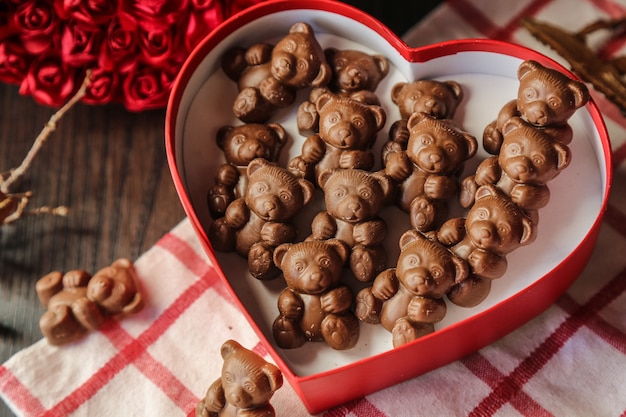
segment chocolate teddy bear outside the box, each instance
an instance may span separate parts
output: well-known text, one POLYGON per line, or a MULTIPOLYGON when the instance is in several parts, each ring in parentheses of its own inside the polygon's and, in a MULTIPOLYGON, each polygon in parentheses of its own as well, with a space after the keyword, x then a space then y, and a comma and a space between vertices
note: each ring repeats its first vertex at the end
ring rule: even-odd
POLYGON ((208 388, 205 397, 200 400, 196 407, 196 417, 234 417, 238 416, 255 417, 275 417, 276 413, 270 402, 271 397, 283 384, 282 372, 275 365, 266 361, 254 352, 243 347, 237 341, 229 340, 223 343, 220 350, 223 361, 222 374, 208 388))
POLYGON ((288 165, 290 171, 297 175, 308 179, 314 182, 317 176, 326 169, 335 168, 370 170, 374 166, 375 158, 371 148, 376 138, 377 133, 384 127, 386 120, 386 113, 382 107, 375 105, 368 105, 352 99, 338 96, 330 93, 320 95, 315 104, 320 118, 319 125, 319 133, 310 136, 303 142, 301 155, 293 158, 288 165))
POLYGON ((450 80, 446 81, 441 81, 425 79, 421 79, 410 82, 399 82, 392 87, 391 94, 392 101, 398 106, 401 118, 393 123, 389 131, 388 141, 384 145, 382 151, 383 162, 389 152, 405 150, 409 139, 409 130, 407 126, 407 122, 411 115, 419 112, 428 114, 437 119, 453 119, 457 108, 464 96, 463 88, 458 82, 450 80))
POLYGON ((515 204, 503 192, 490 183, 477 189, 475 202, 464 218, 460 217, 448 219, 438 230, 429 232, 428 236, 440 242, 454 253, 468 262, 471 272, 471 277, 455 285, 448 294, 448 298, 455 304, 466 307, 477 305, 488 295, 491 287, 491 280, 501 278, 506 272, 508 265, 506 255, 520 247, 532 243, 536 237, 536 225, 519 206, 515 204))
POLYGON ((517 98, 506 103, 499 112, 497 119, 489 124, 485 129, 483 135, 483 146, 487 152, 493 155, 498 154, 503 140, 502 129, 505 123, 512 117, 519 117, 536 128, 542 129, 556 141, 566 145, 570 143, 573 137, 573 131, 568 121, 577 109, 585 105, 589 99, 589 91, 584 83, 571 79, 561 72, 544 66, 533 60, 528 60, 521 63, 518 69, 519 88, 517 98))
POLYGON ((313 220, 311 226, 312 232, 308 239, 321 240, 336 238, 344 242, 351 248, 349 258, 349 266, 355 278, 360 281, 365 282, 371 281, 380 271, 386 267, 387 253, 383 244, 387 234, 387 223, 378 215, 392 194, 392 182, 381 172, 373 173, 368 171, 352 169, 330 169, 321 173, 319 179, 320 186, 324 192, 325 210, 318 213, 313 220))
POLYGON ((356 50, 340 50, 332 47, 324 50, 326 59, 332 70, 332 77, 327 87, 319 87, 313 88, 309 95, 309 99, 299 105, 296 119, 299 132, 303 135, 310 135, 318 132, 319 126, 319 115, 315 104, 320 95, 324 93, 332 93, 359 101, 365 104, 380 105, 380 101, 375 92, 379 84, 389 72, 389 64, 387 58, 379 54, 372 55, 356 50))
POLYGON ((214 221, 209 228, 209 239, 216 250, 226 252, 234 251, 248 259, 248 266, 250 274, 260 280, 272 279, 278 276, 279 272, 272 260, 274 248, 280 244, 295 241, 297 237, 297 228, 292 219, 314 198, 315 186, 305 179, 296 177, 287 170, 262 158, 257 158, 250 162, 247 169, 248 185, 245 195, 233 201, 227 208, 224 216, 214 221))
POLYGON ((397 347, 434 331, 434 324, 442 320, 446 315, 447 307, 443 298, 455 283, 461 282, 469 276, 470 271, 467 263, 438 242, 430 240, 417 230, 409 230, 401 236, 399 243, 401 251, 395 268, 386 269, 377 276, 371 287, 364 288, 357 294, 356 315, 362 321, 372 324, 379 324, 392 333, 393 346, 397 347))
POLYGON ((80 339, 88 332, 98 329, 108 317, 114 316, 134 314, 143 308, 143 299, 139 291, 134 266, 130 260, 122 258, 114 261, 111 265, 100 270, 92 276, 88 272, 80 270, 73 270, 64 274, 57 271, 47 274, 36 283, 36 290, 41 303, 47 310, 40 319, 40 327, 43 334, 51 345, 60 345, 80 339))
POLYGON ((226 162, 218 167, 216 171, 215 184, 209 191, 207 199, 211 215, 215 219, 223 216, 227 206, 236 199, 243 196, 247 185, 246 170, 249 163, 255 158, 263 158, 271 162, 276 162, 284 145, 288 139, 288 135, 283 126, 277 123, 260 124, 256 123, 250 123, 236 126, 224 126, 219 129, 216 135, 216 141, 219 148, 223 150, 226 162))
POLYGON ((265 43, 256 44, 246 49, 238 46, 227 51, 222 59, 222 68, 228 77, 237 83, 239 92, 233 104, 233 111, 236 117, 245 123, 264 122, 270 118, 276 109, 289 106, 295 101, 297 90, 309 87, 325 86, 330 80, 332 71, 326 60, 323 50, 316 38, 313 28, 307 23, 299 22, 291 26, 288 34, 278 41, 275 46, 265 43))
POLYGON ((494 184, 517 205, 521 208, 537 223, 538 219, 537 210, 547 205, 550 198, 550 192, 547 184, 571 163, 571 153, 568 146, 556 141, 542 129, 536 129, 517 117, 513 117, 506 122, 502 128, 503 142, 498 155, 485 159, 476 169, 475 174, 464 179, 461 184, 461 191, 459 197, 460 204, 467 209, 473 204, 476 191, 481 185, 494 184))
POLYGON ((287 286, 280 294, 277 302, 279 315, 275 320, 272 327, 274 338, 279 347, 289 349, 300 347, 308 341, 317 342, 326 342, 332 349, 343 350, 353 347, 359 339, 359 322, 350 309, 353 301, 353 294, 349 287, 340 283, 343 267, 349 255, 349 249, 345 243, 335 238, 323 241, 307 241, 290 244, 284 244, 277 247, 274 252, 275 263, 282 270, 287 286))
POLYGON ((397 150, 389 153, 385 161, 385 173, 398 184, 396 192, 396 205, 405 212, 410 213, 410 220, 413 227, 423 232, 431 230, 441 225, 448 215, 448 205, 447 200, 455 196, 459 188, 458 177, 463 168, 465 161, 475 155, 478 146, 475 138, 450 119, 437 119, 425 113, 418 112, 411 115, 407 123, 410 134, 406 150, 397 150))

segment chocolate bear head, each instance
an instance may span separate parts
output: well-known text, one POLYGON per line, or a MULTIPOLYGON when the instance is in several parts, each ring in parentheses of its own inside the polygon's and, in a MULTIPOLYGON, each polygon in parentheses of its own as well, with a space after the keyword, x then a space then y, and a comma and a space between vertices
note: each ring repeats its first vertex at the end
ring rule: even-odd
POLYGON ((287 133, 283 127, 277 123, 259 124, 251 123, 234 126, 224 126, 219 129, 216 136, 217 145, 223 150, 227 161, 232 164, 240 166, 246 166, 251 161, 256 158, 263 158, 269 161, 276 161, 287 139, 287 133))
POLYGON ((339 97, 329 93, 320 95, 315 104, 319 115, 319 136, 327 143, 338 149, 367 149, 375 139, 377 132, 382 129, 386 121, 386 114, 382 107, 375 105, 368 105, 352 99, 339 97))
POLYGON ((396 275, 401 283, 411 294, 431 298, 440 298, 448 292, 454 284, 467 278, 469 274, 469 265, 444 246, 437 242, 428 239, 417 230, 409 230, 402 235, 399 242, 401 250, 396 267, 396 275))
POLYGON ((265 221, 286 221, 291 219, 306 205, 310 202, 313 197, 315 189, 312 183, 304 179, 297 177, 284 168, 261 158, 257 158, 250 162, 247 169, 248 185, 246 190, 245 201, 250 210, 265 221))
POLYGON ((536 233, 535 225, 519 207, 493 185, 484 185, 477 190, 475 202, 467 214, 465 225, 466 232, 472 243, 478 248, 500 255, 508 254, 517 248, 530 243, 534 240, 536 233))
POLYGON ((571 153, 569 147, 553 140, 550 136, 540 129, 532 127, 519 118, 515 117, 510 119, 503 127, 503 143, 498 156, 498 162, 503 171, 515 182, 533 185, 543 185, 552 179, 568 166, 571 161, 571 153))
POLYGON ((222 369, 221 383, 224 393, 224 400, 237 409, 253 409, 268 405, 271 398, 276 390, 282 386, 283 380, 280 370, 274 365, 266 361, 254 352, 244 348, 234 340, 228 340, 221 346, 221 355, 224 361, 222 369))
POLYGON ((318 181, 324 192, 326 209, 330 215, 337 219, 350 223, 357 223, 376 218, 383 206, 390 196, 393 188, 389 178, 381 173, 376 173, 355 169, 328 169, 319 174, 318 181))
POLYGON ((565 124, 577 109, 585 105, 589 99, 589 93, 585 84, 571 79, 561 72, 544 66, 535 61, 529 60, 523 62, 518 69, 519 86, 517 100, 518 110, 524 120, 536 126, 555 126, 565 124))
POLYGON ((87 288, 87 298, 95 302, 107 315, 114 315, 122 313, 127 314, 132 314, 138 312, 143 306, 143 300, 138 288, 135 269, 132 263, 129 259, 122 258, 113 262, 111 265, 104 268, 95 273, 89 282, 87 288))
POLYGON ((355 50, 339 50, 335 48, 328 48, 324 50, 327 61, 333 70, 333 76, 328 86, 334 91, 341 92, 353 92, 363 90, 374 91, 382 79, 388 74, 389 66, 387 58, 381 55, 370 55, 364 52, 355 50))
POLYGON ((288 34, 279 41, 272 50, 271 67, 272 75, 283 84, 296 88, 314 87, 326 85, 332 76, 332 71, 326 60, 323 50, 316 38, 312 28, 308 23, 298 22, 291 27, 288 34))
POLYGON ((474 155, 477 150, 477 142, 473 135, 466 132, 450 119, 441 120, 422 112, 412 114, 407 123, 410 134, 406 152, 410 160, 422 170, 431 174, 451 175, 457 171, 465 161, 474 155))
POLYGON ((311 240, 294 243, 288 243, 280 245, 274 250, 274 262, 282 271, 288 287, 301 293, 315 295, 322 294, 335 287, 339 284, 343 267, 349 255, 349 248, 345 243, 337 239, 330 239, 322 241, 311 240))
POLYGON ((423 112, 431 115, 436 118, 443 119, 449 119, 453 117, 457 108, 463 97, 463 91, 461 85, 454 81, 417 80, 409 83, 405 82, 396 83, 393 87, 391 93, 391 97, 393 102, 398 105, 402 119, 408 119, 410 115, 416 112, 423 112))

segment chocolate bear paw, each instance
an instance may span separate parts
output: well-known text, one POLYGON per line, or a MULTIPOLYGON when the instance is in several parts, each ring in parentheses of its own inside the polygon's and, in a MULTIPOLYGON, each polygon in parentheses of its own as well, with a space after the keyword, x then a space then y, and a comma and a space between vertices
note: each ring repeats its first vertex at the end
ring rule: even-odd
POLYGON ((377 271, 375 267, 375 262, 371 252, 363 246, 358 246, 353 249, 350 258, 350 267, 356 279, 362 282, 369 282, 374 279, 377 271))
POLYGON ((483 134, 483 147, 489 154, 498 156, 503 139, 502 133, 497 129, 495 120, 489 124, 485 127, 483 134))
POLYGON ((248 266, 250 274, 257 279, 264 280, 272 279, 278 276, 280 271, 273 262, 273 253, 267 246, 261 243, 255 243, 250 249, 248 255, 248 266))
POLYGON ((318 131, 319 115, 316 108, 315 104, 308 101, 304 101, 298 108, 297 117, 297 126, 300 134, 310 135, 318 131))
POLYGON ((302 346, 307 341, 300 329, 296 326, 294 322, 283 317, 279 317, 274 321, 272 329, 274 338, 278 346, 284 349, 290 349, 302 346))
POLYGON ((272 109, 271 104, 266 101, 257 88, 248 87, 241 90, 237 96, 233 104, 233 113, 237 118, 246 123, 259 123, 267 121, 271 115, 272 109))
POLYGON ((394 347, 398 347, 428 334, 434 332, 434 325, 431 323, 423 323, 413 322, 405 316, 397 320, 392 330, 392 342, 394 347))
POLYGON ((462 180, 459 193, 459 201, 460 205, 464 208, 468 208, 472 206, 475 200, 475 197, 478 186, 473 175, 462 180))
POLYGON ((224 216, 227 206, 234 200, 234 196, 232 192, 226 186, 222 185, 214 185, 209 191, 207 199, 208 204, 210 213, 213 218, 216 219, 224 216))
POLYGON ((424 232, 431 230, 434 225, 437 215, 435 206, 425 197, 417 197, 411 202, 410 209, 410 220, 413 227, 419 231, 424 232))
POLYGON ((355 317, 349 316, 328 315, 323 319, 321 326, 322 333, 327 344, 332 348, 336 350, 342 350, 350 348, 354 346, 358 340, 359 328, 358 322, 355 317))
POLYGON ((380 313, 382 309, 382 301, 381 301, 374 297, 371 287, 367 287, 358 292, 356 297, 355 310, 356 317, 362 321, 371 324, 380 324, 380 313))

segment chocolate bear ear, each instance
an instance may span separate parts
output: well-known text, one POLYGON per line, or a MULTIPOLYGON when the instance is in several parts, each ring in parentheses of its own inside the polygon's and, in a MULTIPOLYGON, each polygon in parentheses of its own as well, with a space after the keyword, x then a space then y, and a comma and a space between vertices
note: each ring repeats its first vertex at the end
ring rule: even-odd
POLYGON ((270 164, 266 159, 262 158, 256 158, 249 163, 246 171, 249 177, 251 175, 258 170, 270 164))
POLYGON ((234 127, 232 126, 221 126, 223 127, 219 128, 216 134, 216 142, 218 146, 220 149, 224 150, 225 141, 227 137, 234 127))
POLYGON ((137 292, 131 302, 122 308, 122 312, 125 314, 134 314, 138 312, 143 308, 144 304, 143 299, 140 293, 138 292, 137 292))
POLYGON ((324 189, 325 185, 330 178, 337 170, 332 168, 330 168, 322 171, 319 175, 317 179, 317 181, 320 187, 324 189))
POLYGON ((274 249, 273 256, 274 264, 280 269, 282 269, 281 266, 283 260, 285 255, 290 247, 292 246, 292 243, 285 243, 278 246, 274 249))
POLYGON ((462 87, 458 82, 454 81, 445 81, 444 83, 451 91, 454 95, 457 102, 459 102, 463 99, 464 95, 462 87))
POLYGON ((376 125, 376 129, 377 131, 381 130, 384 126, 386 122, 386 115, 385 110, 380 106, 374 105, 370 105, 368 106, 370 114, 374 117, 376 125))
POLYGON ((502 128, 502 134, 505 135, 523 126, 525 123, 520 117, 514 116, 507 120, 504 124, 502 128))
POLYGON ((398 104, 399 98, 400 100, 400 95, 403 89, 409 83, 405 82, 398 82, 392 87, 391 92, 391 98, 394 104, 398 104))
POLYGON ((568 84, 569 89, 573 95, 575 102, 575 108, 579 108, 585 105, 589 101, 590 97, 589 92, 587 86, 583 83, 575 80, 571 80, 568 84))
POLYGON ((312 34, 314 32, 313 31, 312 27, 308 24, 304 22, 297 22, 290 28, 289 33, 296 33, 296 32, 308 34, 312 34))
POLYGON ((467 261, 453 254, 452 253, 451 259, 455 266, 455 283, 459 283, 467 279, 470 275, 470 269, 469 265, 467 261))
POLYGON ((330 239, 326 241, 326 243, 332 246, 337 254, 339 255, 343 263, 344 262, 348 259, 348 258, 350 254, 350 249, 347 244, 343 241, 338 239, 330 239))
POLYGON ((572 157, 571 151, 569 147, 558 142, 554 143, 554 148, 558 156, 558 160, 557 169, 560 171, 566 168, 570 164, 572 157))
POLYGON ((424 236, 418 231, 414 229, 409 229, 411 230, 408 230, 402 234, 399 240, 399 246, 401 250, 405 247, 410 243, 416 241, 420 239, 426 239, 426 237, 424 236))
POLYGON ((266 376, 268 380, 270 387, 271 391, 274 392, 283 386, 283 379, 282 374, 278 367, 268 362, 263 366, 262 371, 266 376))
POLYGON ((412 113, 407 122, 407 128, 410 130, 417 125, 425 121, 433 118, 426 113, 422 112, 414 112, 416 113, 412 113))
POLYGON ((518 79, 519 80, 520 80, 530 73, 539 69, 543 69, 546 67, 544 67, 537 62, 532 60, 526 60, 519 65, 517 73, 518 79))
POLYGON ((239 350, 243 349, 243 347, 237 342, 233 340, 228 340, 222 344, 220 351, 221 356, 225 359, 227 357, 231 354, 239 350))
POLYGON ((298 182, 301 188, 303 196, 303 205, 306 205, 311 202, 314 196, 315 192, 315 186, 309 181, 303 178, 298 178, 298 182))
POLYGON ((523 216, 521 220, 523 227, 523 233, 519 243, 522 245, 526 245, 531 243, 535 240, 536 234, 536 229, 535 224, 529 217, 523 216))
POLYGON ((385 56, 381 55, 373 55, 372 57, 383 77, 387 75, 389 71, 389 64, 388 60, 385 56))

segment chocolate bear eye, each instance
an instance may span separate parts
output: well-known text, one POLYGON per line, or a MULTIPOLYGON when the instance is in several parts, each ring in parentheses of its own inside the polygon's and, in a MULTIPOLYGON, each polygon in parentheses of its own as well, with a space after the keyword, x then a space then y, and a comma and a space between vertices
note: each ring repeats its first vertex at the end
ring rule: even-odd
POLYGON ((291 199, 291 195, 290 193, 286 191, 283 191, 279 193, 279 198, 284 201, 288 201, 291 199))
POLYGON ((300 71, 306 71, 309 65, 307 60, 302 59, 298 59, 296 64, 296 68, 300 71))
POLYGON ((335 197, 340 198, 344 197, 346 194, 346 190, 343 188, 338 188, 334 190, 334 193, 335 197))
POLYGON ((365 122, 363 118, 361 117, 353 117, 352 120, 352 125, 358 128, 360 128, 364 126, 365 124, 365 122))
POLYGON ((533 160, 533 165, 538 166, 540 166, 544 164, 545 163, 545 159, 543 155, 539 154, 535 154, 537 155, 533 155, 532 162, 533 160))
POLYGON ((250 381, 246 381, 243 385, 244 390, 250 393, 252 393, 254 392, 256 388, 254 384, 250 381))
POLYGON ((326 268, 330 267, 332 263, 330 259, 331 258, 323 256, 325 257, 321 257, 319 261, 319 265, 325 268, 326 268))
POLYGON ((476 211, 476 215, 479 219, 484 220, 489 218, 489 211, 485 208, 481 208, 476 211))
POLYGON ((284 44, 284 47, 287 51, 292 52, 296 50, 297 46, 294 40, 286 40, 284 44))
POLYGON ((424 146, 426 146, 430 145, 433 141, 432 137, 428 135, 421 135, 419 139, 424 146))
POLYGON ((371 198, 372 194, 371 190, 368 188, 362 188, 359 193, 359 195, 363 198, 368 200, 371 198))
POLYGON ((447 143, 445 147, 446 152, 450 154, 454 154, 457 153, 457 148, 456 144, 452 143, 447 143))
POLYGON ((244 142, 245 142, 246 139, 244 135, 240 134, 233 136, 233 143, 237 144, 238 145, 244 142))
POLYGON ((327 118, 330 123, 334 124, 340 121, 341 120, 341 116, 340 113, 336 112, 331 112, 333 113, 329 114, 327 118))
POLYGON ((538 96, 537 91, 533 88, 527 88, 524 90, 524 94, 525 98, 530 100, 534 99, 538 96))
POLYGON ((299 261, 295 263, 293 269, 297 272, 302 272, 305 268, 305 264, 301 261, 299 261))
POLYGON ((507 152, 512 155, 516 155, 521 154, 521 148, 518 144, 512 143, 514 144, 510 144, 505 148, 507 148, 507 152))
POLYGON ((502 223, 498 224, 498 232, 500 236, 506 236, 510 234, 511 228, 510 230, 510 225, 506 223, 502 223))
POLYGON ((442 277, 443 275, 443 271, 440 267, 436 266, 434 267, 432 267, 430 271, 432 277, 436 279, 442 277))

